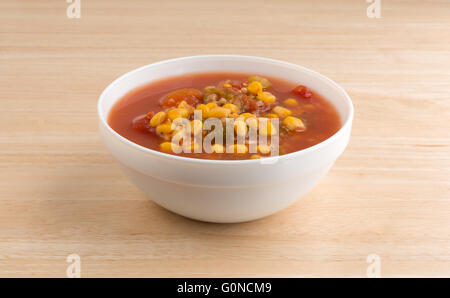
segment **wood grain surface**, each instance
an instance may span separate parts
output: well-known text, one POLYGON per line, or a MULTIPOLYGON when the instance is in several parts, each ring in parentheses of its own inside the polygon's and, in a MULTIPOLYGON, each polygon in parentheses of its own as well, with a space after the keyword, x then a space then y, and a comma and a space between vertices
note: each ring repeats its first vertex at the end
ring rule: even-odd
POLYGON ((69 19, 66 15, 66 0, 2 0, 0 7, 0 277, 66 276, 67 256, 74 253, 81 256, 81 277, 145 276, 164 277, 294 277, 313 276, 366 277, 368 254, 380 256, 382 277, 419 276, 450 276, 450 1, 382 1, 381 18, 367 18, 368 3, 362 0, 332 1, 269 0, 249 1, 155 1, 81 0, 81 19, 69 19), (296 204, 273 216, 250 223, 227 225, 192 221, 166 211, 150 201, 127 180, 100 141, 97 127, 96 104, 99 94, 113 79, 134 68, 164 59, 201 54, 241 54, 268 57, 296 63, 321 72, 342 85, 352 97, 355 107, 355 119, 350 145, 320 185, 296 204))

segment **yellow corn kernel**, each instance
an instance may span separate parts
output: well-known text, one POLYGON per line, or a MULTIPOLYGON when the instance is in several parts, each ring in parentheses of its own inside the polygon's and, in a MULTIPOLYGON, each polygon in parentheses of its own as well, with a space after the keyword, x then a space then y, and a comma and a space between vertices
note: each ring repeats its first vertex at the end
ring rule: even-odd
POLYGON ((209 102, 211 103, 208 103, 207 102, 206 107, 210 109, 210 110, 217 107, 217 103, 213 102, 209 102))
POLYGON ((178 118, 186 118, 190 115, 189 114, 188 110, 187 110, 183 108, 178 108, 170 110, 167 112, 169 119, 174 120, 178 118))
POLYGON ((171 109, 173 110, 169 110, 167 113, 169 119, 173 120, 181 117, 180 113, 179 113, 178 109, 171 109))
POLYGON ((251 82, 256 81, 260 82, 264 89, 271 87, 271 84, 269 80, 263 77, 256 75, 252 75, 254 76, 249 77, 248 81, 251 83, 251 82))
POLYGON ((224 153, 225 151, 224 147, 222 145, 218 144, 215 144, 211 146, 213 152, 216 153, 224 153))
POLYGON ((258 119, 255 117, 251 117, 246 120, 247 125, 251 128, 257 129, 258 127, 258 119))
POLYGON ((233 104, 228 103, 228 104, 223 105, 223 108, 229 109, 230 111, 234 113, 238 113, 239 111, 239 107, 233 104))
POLYGON ((290 130, 304 130, 305 128, 305 126, 302 120, 298 118, 290 116, 283 120, 283 125, 290 130))
POLYGON ((186 130, 184 126, 181 121, 176 120, 172 123, 174 123, 175 127, 172 131, 174 135, 175 134, 183 131, 184 135, 186 132, 186 130))
POLYGON ((241 120, 238 120, 234 122, 234 126, 236 134, 239 136, 246 136, 248 130, 247 126, 245 122, 241 120))
POLYGON ((167 116, 165 112, 162 111, 157 113, 151 118, 150 123, 150 125, 153 127, 155 127, 164 122, 167 116))
MULTIPOLYGON (((259 130, 259 134, 265 136, 269 136, 274 135, 277 133, 276 129, 269 119, 265 118, 267 120, 265 121, 260 121, 259 130)), ((262 119, 264 119, 263 117, 262 119)))
POLYGON ((281 118, 284 118, 291 115, 293 113, 290 110, 280 106, 277 106, 275 107, 271 110, 281 118))
POLYGON ((202 121, 195 119, 190 122, 191 129, 191 133, 195 135, 196 134, 200 133, 202 131, 202 127, 203 125, 202 121))
POLYGON ((172 132, 171 123, 169 122, 164 122, 156 127, 156 132, 159 134, 167 134, 171 132, 172 132))
POLYGON ((264 101, 266 103, 271 103, 275 102, 276 98, 274 95, 269 92, 259 92, 257 96, 257 99, 264 101))
POLYGON ((258 145, 257 149, 259 153, 260 152, 262 154, 269 154, 271 151, 271 147, 267 145, 258 145))
POLYGON ((254 81, 250 83, 247 88, 248 92, 249 92, 256 95, 257 94, 261 92, 262 92, 263 87, 262 87, 261 83, 257 81, 254 81))
POLYGON ((260 159, 261 157, 261 156, 254 154, 253 156, 252 154, 250 158, 253 159, 260 159))
POLYGON ((179 108, 179 111, 182 117, 184 118, 188 118, 190 114, 190 113, 187 109, 181 108, 179 108))
POLYGON ((273 113, 270 113, 265 116, 268 118, 279 118, 279 116, 278 115, 273 113))
POLYGON ((229 150, 236 154, 243 154, 248 153, 248 149, 247 145, 243 144, 236 144, 232 145, 228 145, 230 146, 227 148, 232 148, 227 150, 227 151, 229 150))
POLYGON ((243 113, 239 115, 243 117, 245 118, 243 119, 247 119, 251 117, 256 117, 254 114, 246 112, 247 113, 243 113))
POLYGON ((211 109, 208 115, 209 118, 220 118, 227 117, 231 112, 231 111, 225 108, 217 107, 212 109, 211 109))
POLYGON ((178 106, 180 108, 187 110, 189 114, 193 113, 194 109, 194 107, 190 105, 185 101, 181 101, 178 106))
POLYGON ((298 105, 297 101, 294 99, 290 98, 285 100, 284 99, 284 104, 288 105, 289 106, 294 106, 298 105))
POLYGON ((226 83, 222 86, 227 87, 232 87, 230 84, 226 83))
POLYGON ((160 147, 161 151, 168 152, 173 152, 175 148, 176 147, 179 145, 174 144, 171 142, 164 142, 160 144, 160 147))
POLYGON ((202 111, 202 119, 203 119, 208 117, 209 109, 206 105, 202 104, 201 104, 196 107, 196 110, 198 110, 202 111))

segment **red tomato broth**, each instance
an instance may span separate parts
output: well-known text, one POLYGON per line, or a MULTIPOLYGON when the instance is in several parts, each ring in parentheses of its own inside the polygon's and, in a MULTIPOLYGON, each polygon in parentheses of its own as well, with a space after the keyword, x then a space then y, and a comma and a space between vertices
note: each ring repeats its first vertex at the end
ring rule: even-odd
MULTIPOLYGON (((160 144, 164 141, 156 134, 155 129, 150 127, 148 123, 149 119, 144 117, 148 112, 152 115, 164 110, 161 104, 163 98, 172 92, 186 88, 194 88, 203 91, 206 86, 215 86, 220 82, 228 79, 244 82, 253 74, 235 73, 200 73, 176 76, 149 83, 139 87, 129 92, 114 104, 108 116, 108 123, 110 127, 122 136, 135 143, 152 150, 161 151, 160 144), (141 129, 137 129, 133 121, 139 117, 143 119, 140 124, 141 129)), ((306 91, 302 88, 298 88, 298 84, 271 77, 265 76, 272 84, 269 90, 277 99, 276 104, 291 110, 293 115, 298 116, 306 123, 306 130, 299 132, 291 132, 286 135, 279 136, 280 155, 295 152, 315 145, 327 139, 337 132, 341 126, 341 120, 334 106, 316 92, 309 89, 306 91), (294 99, 299 103, 295 106, 288 106, 282 102, 289 98, 294 99)), ((185 157, 220 160, 237 160, 248 159, 256 153, 235 154, 231 153, 183 153, 164 152, 185 157)), ((280 129, 282 126, 282 119, 280 119, 280 129)))

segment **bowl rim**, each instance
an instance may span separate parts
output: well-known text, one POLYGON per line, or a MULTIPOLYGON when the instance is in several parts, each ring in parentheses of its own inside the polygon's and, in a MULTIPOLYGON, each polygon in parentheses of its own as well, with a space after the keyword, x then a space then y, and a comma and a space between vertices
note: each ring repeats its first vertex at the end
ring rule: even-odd
MULTIPOLYGON (((115 137, 127 145, 142 152, 162 158, 183 162, 199 164, 214 164, 218 165, 249 164, 265 163, 270 164, 276 161, 280 161, 285 159, 298 157, 320 149, 342 136, 352 123, 354 115, 354 108, 350 97, 344 89, 334 81, 318 72, 302 66, 288 62, 274 59, 254 56, 238 55, 196 55, 163 60, 139 67, 128 72, 118 77, 104 89, 99 98, 97 105, 97 111, 101 124, 115 137), (315 76, 330 84, 338 90, 342 92, 349 108, 348 116, 338 131, 324 141, 310 147, 297 151, 277 156, 266 157, 262 163, 260 159, 230 160, 214 160, 186 157, 169 154, 151 149, 140 145, 129 140, 118 133, 110 127, 102 112, 101 104, 107 92, 122 80, 144 69, 156 66, 157 65, 172 62, 178 62, 193 59, 205 58, 214 59, 226 58, 245 59, 250 59, 257 62, 269 62, 283 66, 294 68, 315 76)), ((220 68, 216 71, 220 72, 220 68)))

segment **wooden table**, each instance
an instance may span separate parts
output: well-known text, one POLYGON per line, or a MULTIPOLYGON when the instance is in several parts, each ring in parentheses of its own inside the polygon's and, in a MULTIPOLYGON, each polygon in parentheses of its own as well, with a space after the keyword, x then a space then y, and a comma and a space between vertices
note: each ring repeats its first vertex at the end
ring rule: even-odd
POLYGON ((379 256, 382 276, 450 276, 450 21, 450 1, 382 1, 381 18, 367 18, 367 1, 196 1, 107 1, 81 0, 81 19, 69 19, 66 15, 66 0, 17 1, 0 1, 0 276, 66 276, 67 256, 74 253, 81 257, 81 276, 165 276, 204 277, 208 276, 259 277, 310 276, 365 277, 368 266, 367 257, 372 254, 379 256), (203 223, 189 220, 168 212, 151 202, 127 180, 99 140, 97 125, 96 104, 99 94, 113 79, 134 68, 160 60, 183 56, 220 53, 252 55, 279 59, 303 65, 331 77, 348 91, 355 105, 355 118, 350 145, 321 184, 296 204, 273 216, 250 223, 228 225, 203 223))

